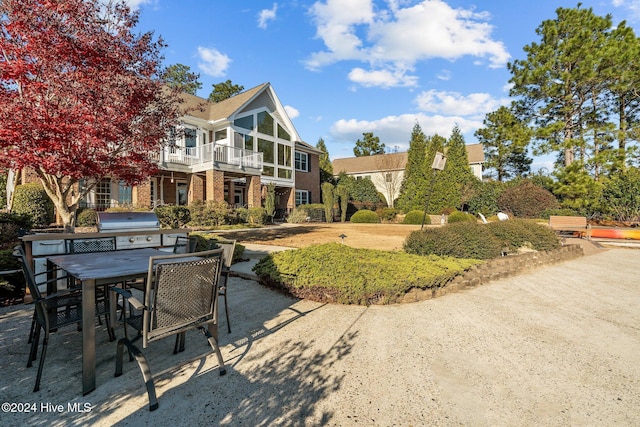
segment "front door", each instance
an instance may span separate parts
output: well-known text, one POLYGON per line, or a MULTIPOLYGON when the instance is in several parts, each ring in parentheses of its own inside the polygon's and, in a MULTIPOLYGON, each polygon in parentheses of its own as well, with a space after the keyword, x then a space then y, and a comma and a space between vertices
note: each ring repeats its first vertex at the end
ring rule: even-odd
POLYGON ((188 203, 188 186, 187 181, 176 180, 176 205, 186 206, 188 203))

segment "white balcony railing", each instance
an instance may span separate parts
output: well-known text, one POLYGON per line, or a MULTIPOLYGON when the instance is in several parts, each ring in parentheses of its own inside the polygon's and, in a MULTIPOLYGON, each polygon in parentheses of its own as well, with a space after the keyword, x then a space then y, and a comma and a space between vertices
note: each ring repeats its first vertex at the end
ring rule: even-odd
POLYGON ((195 147, 166 146, 162 149, 159 158, 160 163, 167 163, 180 164, 189 166, 204 165, 215 162, 249 168, 262 169, 263 159, 263 153, 258 153, 251 151, 213 143, 195 147))

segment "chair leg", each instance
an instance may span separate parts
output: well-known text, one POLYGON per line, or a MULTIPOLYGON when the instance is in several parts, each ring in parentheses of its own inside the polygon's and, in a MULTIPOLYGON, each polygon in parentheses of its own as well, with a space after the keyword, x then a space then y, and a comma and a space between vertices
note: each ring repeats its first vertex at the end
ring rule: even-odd
POLYGON ((36 314, 34 309, 34 314, 33 314, 31 326, 29 335, 28 342, 30 344, 32 343, 35 331, 36 325, 36 314))
POLYGON ((47 350, 49 334, 46 330, 44 336, 39 365, 36 380, 35 386, 33 391, 35 392, 39 391, 41 378, 47 350))
POLYGON ((205 335, 210 345, 216 354, 218 360, 219 368, 219 375, 222 376, 226 374, 226 368, 224 364, 224 361, 221 354, 219 346, 216 340, 209 332, 207 328, 200 326, 199 328, 205 335))
POLYGON ((119 340, 117 345, 116 366, 115 376, 117 377, 122 375, 122 368, 123 348, 126 344, 129 353, 134 355, 142 373, 147 390, 149 402, 149 411, 155 411, 159 406, 156 396, 152 373, 151 372, 147 360, 140 350, 127 339, 124 338, 119 340))
POLYGON ((34 331, 31 346, 27 367, 31 367, 34 360, 36 360, 37 356, 37 348, 39 344, 40 332, 40 327, 41 326, 37 325, 37 329, 34 331))
POLYGON ((227 283, 229 273, 227 272, 226 272, 223 274, 224 278, 224 283, 221 289, 223 292, 221 293, 224 298, 225 312, 226 320, 228 329, 228 333, 231 333, 228 305, 227 300, 227 290, 228 292, 227 283))

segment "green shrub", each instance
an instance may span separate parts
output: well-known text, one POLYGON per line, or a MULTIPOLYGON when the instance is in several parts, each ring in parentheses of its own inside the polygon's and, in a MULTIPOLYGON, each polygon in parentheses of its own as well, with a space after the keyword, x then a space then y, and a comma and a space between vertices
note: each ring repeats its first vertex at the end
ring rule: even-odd
POLYGON ((507 247, 511 250, 514 251, 522 247, 528 247, 540 251, 545 251, 558 248, 560 244, 555 231, 546 226, 530 221, 518 219, 511 219, 513 220, 493 222, 486 225, 489 229, 502 243, 503 247, 507 247))
POLYGON ((191 219, 190 212, 188 208, 184 206, 159 206, 154 209, 159 221, 164 228, 183 228, 191 219))
POLYGON ((423 219, 424 217, 424 224, 431 225, 431 219, 429 215, 424 216, 424 211, 420 210, 412 210, 406 214, 402 224, 422 224, 423 219))
MULTIPOLYGON (((0 307, 23 299, 25 292, 25 282, 23 273, 21 272, 0 276, 0 307)), ((21 269, 21 264, 13 255, 13 248, 9 249, 4 249, 0 250, 0 269, 1 271, 21 269)))
POLYGON ((310 221, 325 221, 325 206, 322 204, 307 204, 298 206, 299 209, 304 209, 305 212, 310 221))
POLYGON ((226 202, 206 201, 195 201, 188 207, 191 219, 189 223, 190 226, 213 227, 217 227, 226 224, 228 221, 230 210, 226 202))
POLYGON ((412 232, 404 242, 404 248, 406 252, 419 255, 428 255, 433 254, 441 256, 450 256, 460 258, 491 259, 500 256, 503 247, 502 243, 485 225, 465 221, 446 225, 442 227, 426 229, 412 232))
POLYGON ((351 216, 350 222, 355 223, 379 223, 380 219, 376 213, 370 210, 363 209, 358 211, 351 216))
POLYGON ((254 207, 248 208, 247 217, 247 224, 254 224, 261 225, 266 224, 269 218, 265 209, 261 207, 254 207))
POLYGON ((286 220, 289 223, 301 223, 306 222, 307 218, 307 211, 298 207, 293 209, 293 210, 289 215, 286 220))
POLYGON ((54 220, 54 207, 53 203, 46 193, 43 187, 37 183, 30 183, 16 186, 13 205, 12 209, 14 213, 27 215, 30 218, 32 227, 41 228, 48 227, 54 220))
POLYGON ((512 187, 505 189, 498 198, 498 206, 501 211, 512 213, 515 217, 532 218, 539 218, 541 214, 544 210, 556 208, 560 205, 554 195, 544 188, 535 185, 528 180, 525 180, 512 187))
POLYGON ((97 213, 94 209, 90 209, 86 208, 81 210, 77 215, 76 220, 76 225, 80 227, 91 227, 96 226, 97 222, 97 213))
POLYGON ((285 289, 296 296, 313 300, 355 304, 390 303, 396 302, 412 288, 428 289, 444 285, 454 277, 479 262, 476 260, 435 257, 424 257, 398 252, 355 248, 336 243, 311 246, 310 247, 273 253, 262 259, 253 269, 263 284, 285 289))
MULTIPOLYGON (((223 238, 218 235, 210 233, 197 233, 191 233, 190 236, 197 238, 196 251, 203 251, 208 250, 214 247, 216 242, 221 241, 227 241, 223 238)), ((233 256, 232 263, 238 262, 242 260, 246 248, 243 244, 236 243, 233 256)))
POLYGON ((382 221, 386 221, 388 222, 393 221, 395 220, 398 213, 398 209, 392 208, 387 207, 385 208, 380 208, 376 210, 376 213, 382 221))
POLYGON ((476 217, 473 215, 465 212, 461 212, 456 210, 449 214, 447 221, 449 223, 461 222, 465 221, 470 222, 477 222, 476 217))

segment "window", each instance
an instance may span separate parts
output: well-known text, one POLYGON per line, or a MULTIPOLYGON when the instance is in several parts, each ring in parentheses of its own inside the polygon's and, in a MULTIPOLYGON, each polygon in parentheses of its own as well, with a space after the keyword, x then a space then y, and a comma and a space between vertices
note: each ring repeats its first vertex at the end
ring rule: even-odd
POLYGON ((277 126, 278 134, 278 138, 283 139, 290 141, 291 139, 291 137, 289 133, 279 124, 277 126))
POLYGON ((274 119, 269 113, 265 112, 261 112, 257 114, 258 126, 258 132, 268 135, 274 136, 274 119))
POLYGON ((275 168, 272 166, 263 166, 263 170, 262 175, 264 176, 268 176, 273 177, 275 172, 275 168))
POLYGON ((295 195, 295 202, 296 206, 298 206, 304 204, 309 204, 310 202, 310 192, 305 190, 296 190, 295 195))
POLYGON ((119 205, 128 205, 132 204, 132 187, 126 184, 125 182, 121 181, 118 187, 118 201, 119 205))
POLYGON ((291 179, 292 175, 292 169, 278 168, 278 177, 280 178, 287 179, 291 179))
POLYGON ((177 205, 186 206, 188 203, 188 185, 186 181, 176 181, 176 197, 177 205))
POLYGON ((227 129, 223 129, 223 130, 216 131, 214 137, 214 141, 216 142, 220 140, 223 140, 227 138, 227 129))
POLYGON ((267 140, 258 138, 258 151, 263 153, 263 161, 266 163, 274 163, 274 142, 267 140))
POLYGON ((185 147, 190 148, 196 147, 197 137, 197 133, 195 129, 189 128, 185 128, 184 131, 184 135, 185 147))
POLYGON ((308 154, 307 153, 295 152, 295 169, 301 171, 309 172, 308 154))
POLYGON ((234 125, 241 128, 246 129, 251 131, 254 127, 254 124, 253 115, 249 115, 251 116, 247 116, 239 118, 235 120, 234 121, 234 125))
POLYGON ((276 145, 278 146, 278 165, 285 166, 291 166, 291 146, 286 145, 278 143, 280 144, 276 145))
POLYGON ((97 209, 103 209, 111 207, 111 182, 108 180, 104 180, 97 183, 95 187, 95 201, 97 209))
POLYGON ((253 151, 253 137, 249 135, 241 134, 243 133, 234 132, 234 147, 237 148, 253 151))

